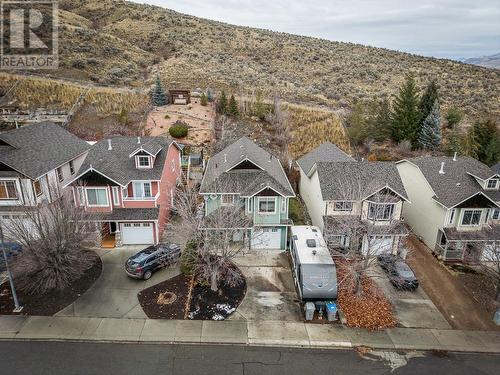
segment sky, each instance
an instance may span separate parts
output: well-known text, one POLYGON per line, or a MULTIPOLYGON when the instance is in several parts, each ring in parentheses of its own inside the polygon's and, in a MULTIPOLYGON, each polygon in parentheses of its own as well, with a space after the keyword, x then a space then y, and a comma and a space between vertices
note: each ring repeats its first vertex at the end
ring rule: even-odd
POLYGON ((421 55, 457 59, 475 57, 500 53, 500 0, 342 0, 220 0, 133 0, 138 3, 146 3, 160 6, 187 14, 237 25, 248 26, 339 41, 351 42, 413 53, 421 55))

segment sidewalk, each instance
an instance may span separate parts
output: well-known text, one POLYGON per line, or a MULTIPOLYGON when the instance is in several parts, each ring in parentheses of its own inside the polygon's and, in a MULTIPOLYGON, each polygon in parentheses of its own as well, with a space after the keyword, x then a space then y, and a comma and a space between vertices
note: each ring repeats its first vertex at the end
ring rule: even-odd
POLYGON ((378 349, 395 350, 434 350, 468 352, 500 353, 500 332, 395 328, 384 331, 369 332, 363 329, 356 329, 333 325, 275 321, 193 321, 171 320, 95 318, 24 316, 0 316, 0 340, 55 340, 144 343, 155 343, 232 344, 256 346, 270 346, 316 348, 349 348, 357 346, 365 346, 378 349))

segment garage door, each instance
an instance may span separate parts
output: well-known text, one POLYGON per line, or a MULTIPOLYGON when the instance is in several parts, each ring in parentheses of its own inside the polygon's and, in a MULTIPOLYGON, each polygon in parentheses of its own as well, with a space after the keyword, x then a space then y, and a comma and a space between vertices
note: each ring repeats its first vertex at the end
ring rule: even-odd
POLYGON ((251 245, 253 249, 281 249, 281 228, 269 228, 263 227, 261 228, 257 228, 253 230, 251 245))
POLYGON ((122 240, 123 244, 154 244, 153 227, 153 223, 125 223, 121 225, 122 235, 122 240))
POLYGON ((377 255, 383 253, 388 253, 392 251, 393 236, 370 236, 370 243, 364 243, 364 249, 365 255, 369 251, 370 255, 377 255))

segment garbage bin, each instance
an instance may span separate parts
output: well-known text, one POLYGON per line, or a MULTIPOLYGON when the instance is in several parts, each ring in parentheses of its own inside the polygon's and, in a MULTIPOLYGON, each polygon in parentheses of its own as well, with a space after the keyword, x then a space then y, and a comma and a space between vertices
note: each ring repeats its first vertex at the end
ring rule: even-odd
POLYGON ((330 301, 326 303, 326 309, 328 321, 335 321, 336 319, 337 311, 337 307, 335 303, 331 301, 330 301))
POLYGON ((306 321, 310 321, 313 320, 315 308, 315 304, 312 302, 307 302, 305 305, 305 315, 306 321))

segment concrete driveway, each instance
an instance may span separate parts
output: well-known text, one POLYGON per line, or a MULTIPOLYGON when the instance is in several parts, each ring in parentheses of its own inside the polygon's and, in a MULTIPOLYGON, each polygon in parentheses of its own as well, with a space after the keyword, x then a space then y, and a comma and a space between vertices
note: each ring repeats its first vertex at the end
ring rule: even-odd
POLYGON ((285 252, 277 250, 252 250, 251 252, 235 259, 235 262, 245 275, 247 283, 247 292, 243 301, 234 314, 231 315, 230 320, 243 320, 252 321, 275 320, 290 322, 298 322, 302 321, 302 314, 300 309, 299 300, 294 286, 293 279, 289 263, 285 252))
POLYGON ((102 274, 92 287, 87 290, 79 299, 56 314, 58 316, 92 317, 107 318, 147 318, 138 302, 137 293, 141 290, 147 288, 160 282, 180 274, 178 267, 162 269, 154 273, 148 281, 132 279, 125 274, 124 267, 125 261, 132 255, 146 246, 123 246, 125 247, 108 250, 95 250, 101 257, 103 265, 102 274))

